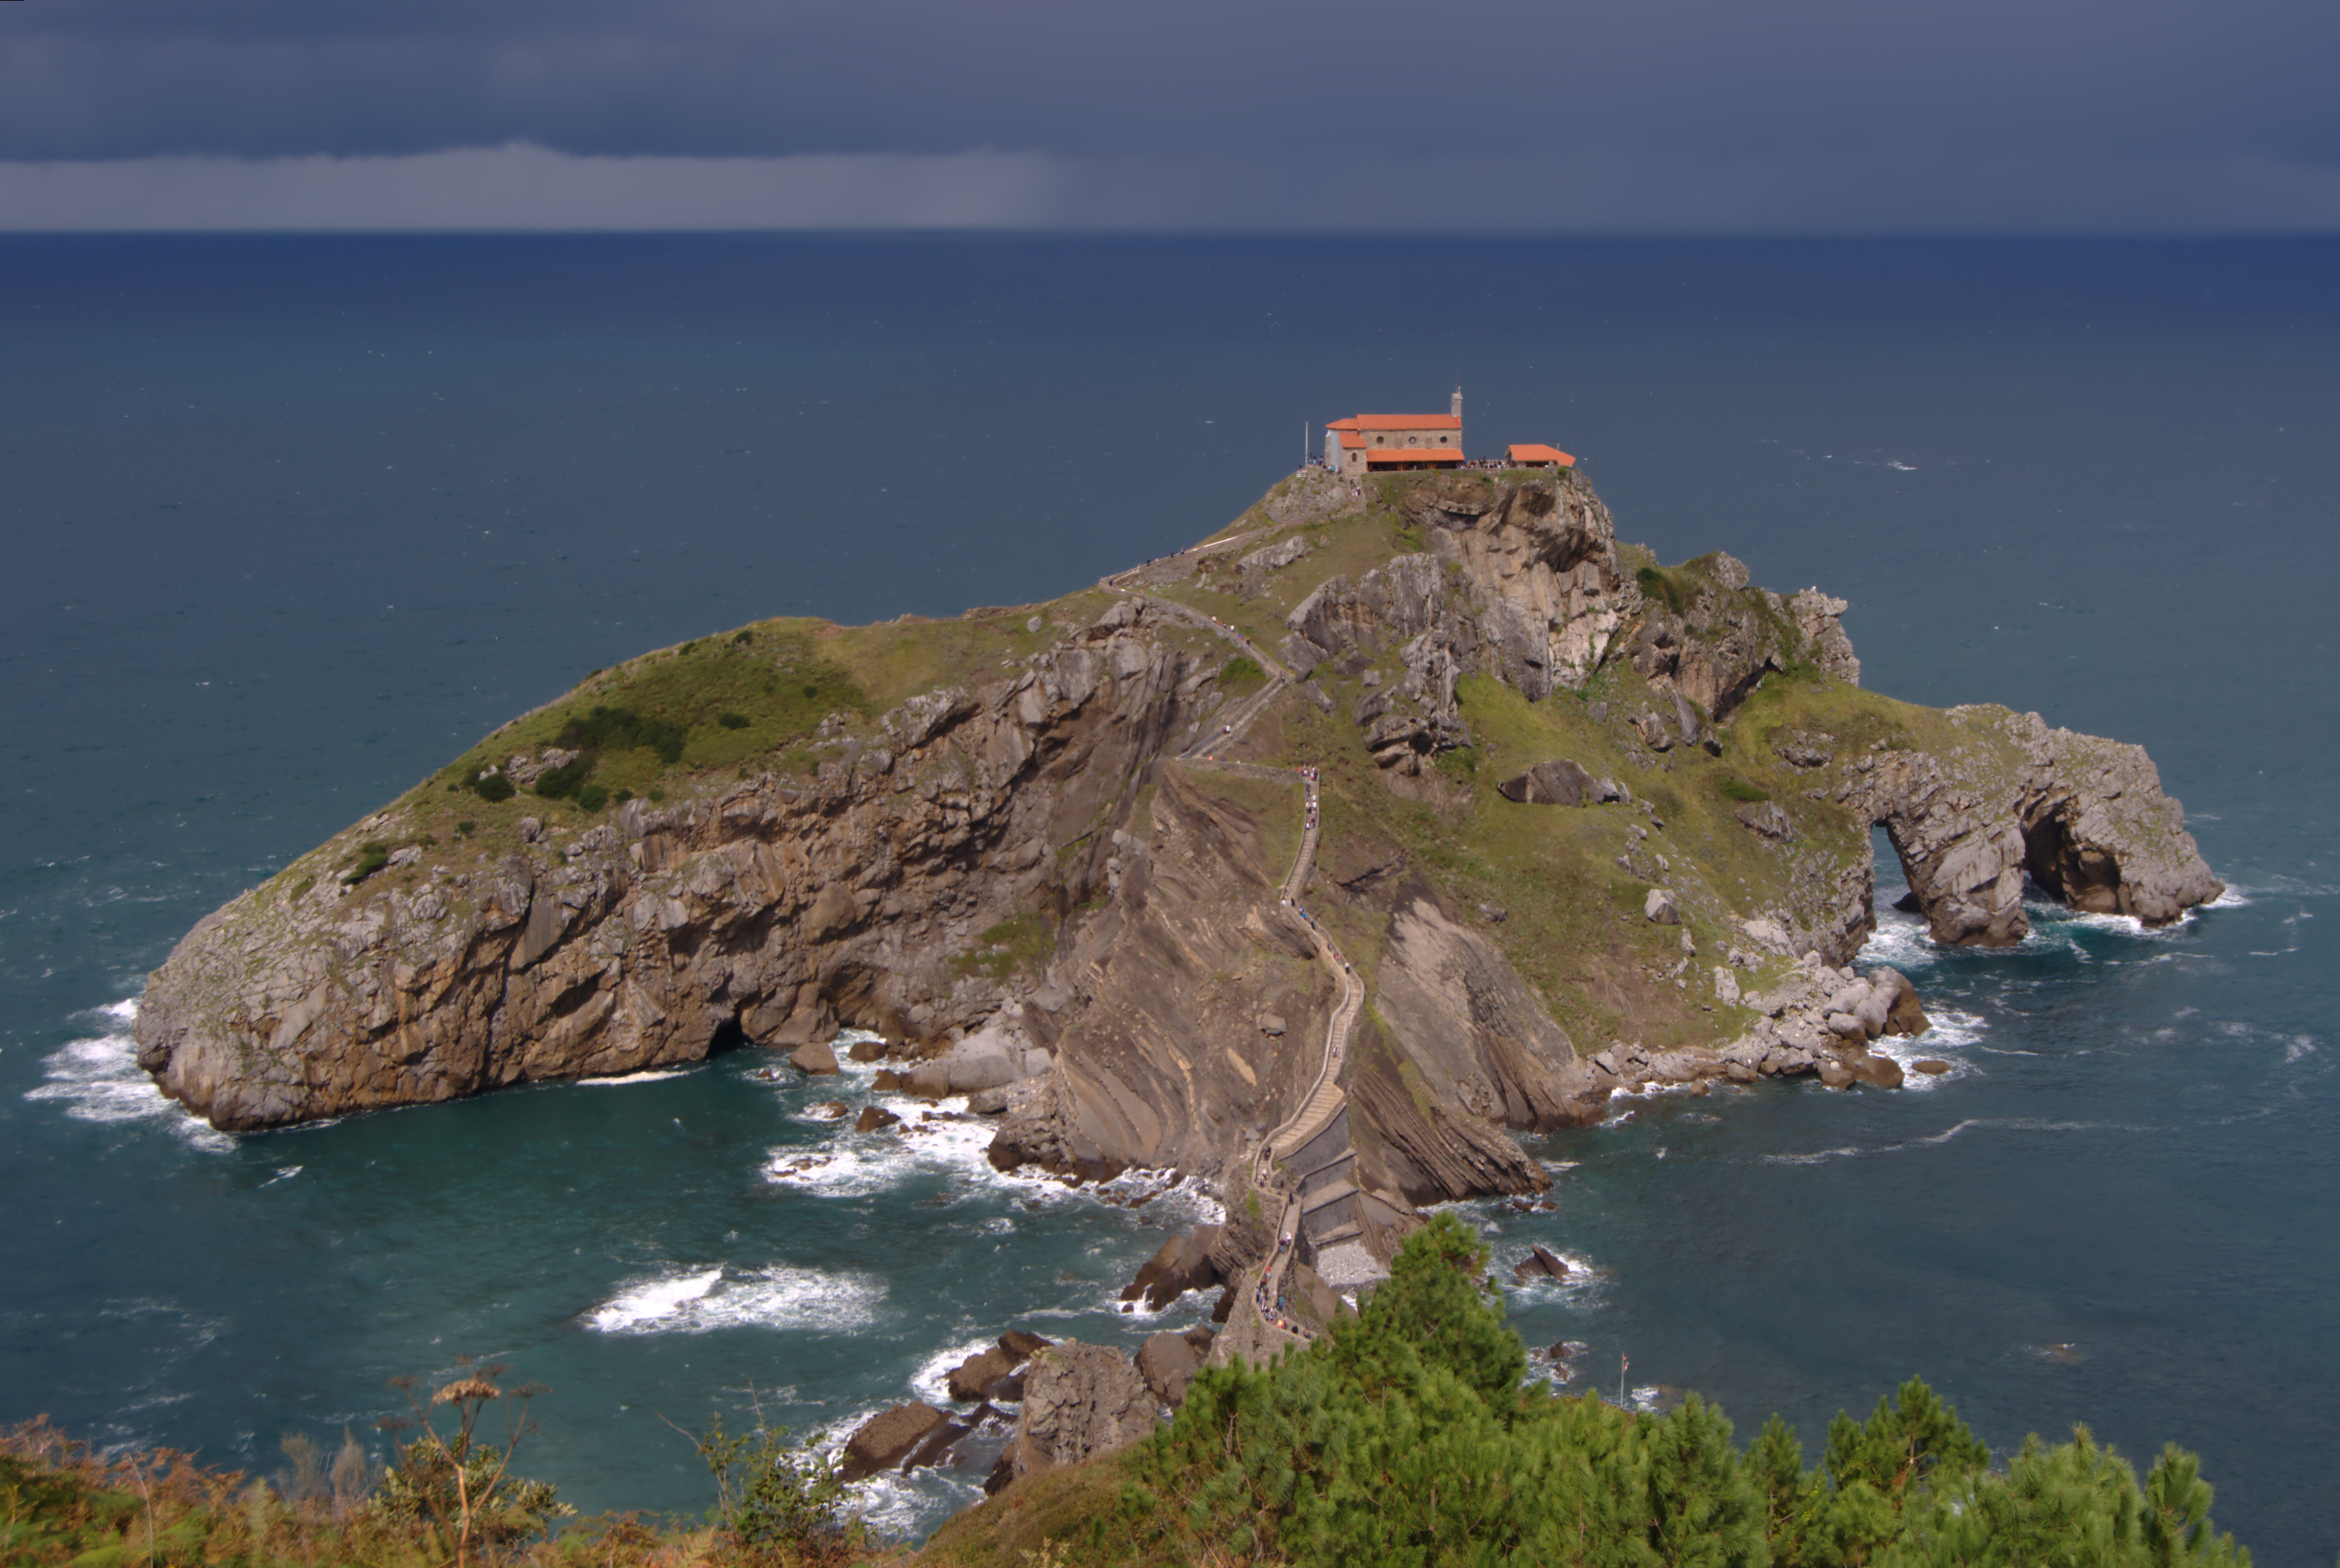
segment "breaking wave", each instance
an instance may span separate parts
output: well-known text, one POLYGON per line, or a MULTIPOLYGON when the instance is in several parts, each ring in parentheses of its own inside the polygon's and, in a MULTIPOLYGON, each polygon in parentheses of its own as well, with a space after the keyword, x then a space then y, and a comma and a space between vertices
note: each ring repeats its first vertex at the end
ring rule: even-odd
POLYGON ((586 1327, 613 1334, 698 1333, 739 1326, 848 1333, 868 1327, 887 1294, 884 1282, 872 1277, 780 1266, 737 1272, 721 1266, 703 1270, 669 1273, 634 1283, 582 1317, 586 1327))
POLYGON ((965 1095, 931 1101, 906 1094, 874 1091, 880 1062, 851 1062, 844 1050, 852 1042, 880 1038, 848 1031, 838 1039, 838 1073, 812 1080, 775 1079, 775 1092, 801 1101, 791 1119, 828 1129, 827 1137, 769 1149, 762 1170, 771 1183, 825 1198, 858 1198, 883 1192, 922 1177, 949 1178, 967 1188, 1013 1196, 1029 1205, 1099 1204, 1127 1208, 1144 1208, 1179 1228, 1225 1220, 1224 1208, 1194 1178, 1180 1179, 1174 1171, 1133 1169, 1109 1180, 1075 1187, 1056 1176, 1027 1168, 1001 1172, 988 1159, 996 1121, 970 1113, 965 1095), (813 1118, 810 1104, 834 1099, 875 1105, 900 1118, 899 1123, 876 1132, 856 1133, 851 1119, 813 1118))
POLYGON ((139 1009, 135 1000, 124 1000, 95 1010, 108 1027, 100 1036, 71 1041, 44 1060, 45 1084, 25 1093, 28 1101, 62 1103, 66 1116, 77 1120, 104 1124, 153 1121, 209 1152, 226 1152, 237 1147, 235 1138, 216 1129, 165 1096, 136 1061, 136 1044, 130 1029, 139 1009))
POLYGON ((1945 1144, 1971 1130, 1981 1129, 2034 1132, 2063 1132, 2094 1130, 2147 1131, 2142 1128, 2122 1128, 2107 1122, 2052 1120, 2041 1119, 1966 1119, 1938 1133, 1894 1142, 1870 1146, 1845 1146, 1798 1154, 1776 1154, 1762 1156, 1762 1163, 1786 1165, 1814 1165, 1834 1159, 1880 1155, 1945 1144))

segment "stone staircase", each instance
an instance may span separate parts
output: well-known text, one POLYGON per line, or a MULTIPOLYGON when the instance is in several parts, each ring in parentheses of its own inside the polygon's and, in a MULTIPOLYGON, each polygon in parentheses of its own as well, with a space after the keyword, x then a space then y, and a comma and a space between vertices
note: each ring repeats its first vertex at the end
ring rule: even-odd
MULTIPOLYGON (((1312 1258, 1337 1247, 1355 1247, 1355 1258, 1377 1269, 1363 1249, 1364 1232, 1344 1092, 1338 1084, 1364 1003, 1365 988, 1343 953, 1302 902, 1322 838, 1319 784, 1312 770, 1304 769, 1304 811, 1303 837, 1279 897, 1301 921, 1319 958, 1340 983, 1341 997, 1327 1028, 1319 1071, 1299 1108, 1264 1139, 1254 1173, 1254 1188, 1285 1198, 1277 1250, 1263 1271, 1248 1305, 1269 1339, 1298 1343, 1308 1336, 1274 1310, 1292 1260, 1304 1249, 1312 1258), (1292 1247, 1280 1245, 1286 1234, 1294 1238, 1292 1247)), ((1292 683, 1293 675, 1234 628, 1176 601, 1155 598, 1150 605, 1209 630, 1254 658, 1271 676, 1264 689, 1226 711, 1218 727, 1189 746, 1181 758, 1253 776, 1289 777, 1285 769, 1216 760, 1215 752, 1239 739, 1249 725, 1292 683)))

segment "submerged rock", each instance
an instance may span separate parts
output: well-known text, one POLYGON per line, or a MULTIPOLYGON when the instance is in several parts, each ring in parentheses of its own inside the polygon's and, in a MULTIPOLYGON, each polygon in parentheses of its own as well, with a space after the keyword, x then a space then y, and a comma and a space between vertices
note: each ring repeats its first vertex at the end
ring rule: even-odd
POLYGON ((1532 1277, 1567 1278, 1571 1272, 1571 1265, 1540 1243, 1533 1245, 1528 1257, 1514 1266, 1514 1279, 1522 1283, 1532 1277))

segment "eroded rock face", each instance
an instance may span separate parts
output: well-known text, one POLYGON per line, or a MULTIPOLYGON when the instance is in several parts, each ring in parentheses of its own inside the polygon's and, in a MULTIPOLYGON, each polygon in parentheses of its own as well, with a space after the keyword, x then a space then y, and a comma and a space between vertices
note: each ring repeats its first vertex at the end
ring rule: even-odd
POLYGON ((1338 575, 1323 583, 1289 613, 1282 656, 1302 674, 1351 651, 1398 649, 1406 673, 1393 685, 1367 693, 1353 715, 1380 765, 1413 774, 1440 752, 1470 744, 1470 731, 1453 698, 1459 675, 1482 670, 1539 701, 1559 687, 1580 688, 1607 660, 1623 659, 1670 698, 1670 714, 1648 713, 1644 738, 1655 751, 1681 744, 1720 749, 1714 730, 1767 674, 1804 659, 1831 676, 1857 684, 1859 667, 1838 619, 1847 606, 1813 590, 1786 597, 1750 587, 1745 565, 1719 553, 1648 577, 1656 597, 1622 564, 1609 512, 1575 475, 1522 482, 1453 473, 1413 485, 1403 498, 1410 519, 1427 533, 1428 550, 1395 558, 1353 580, 1338 575))
POLYGON ((1015 1478, 1118 1450, 1144 1437, 1159 1425, 1161 1402, 1130 1358, 1115 1349, 1065 1340, 1035 1354, 1027 1368, 1020 1414, 1001 1464, 1015 1478))
POLYGON ((1912 750, 1878 752, 1851 760, 1836 798, 1886 828, 1935 941, 1957 945, 2013 946, 2029 931, 2021 902, 2027 873, 2049 892, 2077 910, 2134 915, 2148 925, 2165 924, 2225 892, 2184 827, 2183 805, 2162 792, 2157 773, 2142 748, 2048 726, 2037 714, 2017 715, 1996 705, 1949 709, 1949 717, 1974 743, 1945 756, 1912 750))
POLYGON ((1109 1176, 1131 1167, 1215 1170, 1227 1155, 1219 1129, 1270 1127, 1298 1104, 1313 1080, 1334 992, 1305 942, 1282 942, 1276 888, 1285 868, 1262 865, 1255 853, 1260 824, 1249 814, 1202 790, 1182 768, 1165 768, 1150 807, 1150 833, 1119 851, 1118 894, 1083 926, 1055 970, 1064 992, 1043 991, 1034 1011, 1055 1004, 1056 1068, 1004 1116, 991 1155, 1003 1169, 1025 1162, 1086 1176, 1109 1176), (1288 1021, 1285 1036, 1262 1036, 1254 1021, 1264 1008, 1288 1021))
MULTIPOLYGON (((769 774, 659 808, 638 800, 563 845, 551 832, 501 862, 379 897, 325 875, 294 896, 270 885, 245 894, 199 922, 151 979, 136 1025, 142 1063, 167 1092, 225 1129, 265 1129, 372 1107, 448 1100, 522 1081, 620 1073, 702 1060, 725 1031, 780 1046, 828 1040, 842 1021, 916 1039, 977 1025, 1013 998, 1013 986, 952 969, 979 932, 1031 909, 1070 908, 1108 883, 1111 842, 1082 835, 1123 809, 1184 715, 1179 688, 1193 672, 1185 655, 1144 635, 1144 610, 1126 599, 1081 635, 991 687, 916 696, 885 719, 879 743, 855 742, 808 781, 769 774)), ((396 828, 383 816, 352 830, 355 837, 396 828)))
MULTIPOLYGON (((832 751, 813 779, 756 777, 656 808, 638 800, 586 831, 533 823, 512 854, 393 890, 344 890, 328 864, 312 885, 256 890, 201 922, 153 979, 138 1022, 142 1060, 168 1091, 225 1128, 257 1128, 547 1080, 695 1061, 726 1038, 803 1047, 853 1023, 917 1049, 957 1042, 887 1080, 925 1094, 971 1093, 999 1120, 993 1159, 1093 1176, 1166 1167, 1227 1178, 1260 1134, 1295 1112, 1312 1090, 1338 991, 1264 852, 1264 820, 1168 757, 1195 723, 1220 724, 1207 686, 1225 652, 1182 653, 1191 623, 1129 597, 996 684, 922 694, 832 751), (996 975, 976 959, 980 932, 1037 910, 1067 921, 1042 969, 996 975)), ((1778 868, 1770 911, 1723 910, 1694 863, 1671 864, 1638 823, 1618 863, 1657 891, 1645 912, 1685 938, 1660 984, 1758 1015, 1733 1042, 1654 1051, 1621 1040, 1583 1056, 1489 936, 1453 916, 1470 896, 1433 883, 1392 845, 1324 843, 1316 892, 1383 931, 1341 1087, 1363 1245, 1381 1254, 1419 1203, 1542 1188, 1547 1178, 1505 1133, 1590 1120, 1620 1089, 1816 1071, 1857 1082, 1879 1031, 1925 1027, 1907 981, 1844 970, 1873 926, 1869 855, 1843 843, 1847 820, 1885 824, 1939 941, 1997 943, 2020 939, 2025 873, 2077 905, 2163 922, 2219 892, 2143 752, 1990 708, 1951 710, 1954 744, 1852 743, 1815 728, 1750 736, 1731 716, 1766 672, 1795 665, 1849 682, 1859 671, 1827 596, 1765 594, 1729 556, 1628 572, 1605 511, 1575 476, 1522 483, 1453 473, 1396 491, 1424 547, 1301 596, 1284 651, 1297 667, 1386 671, 1347 714, 1393 792, 1469 735, 1456 689, 1474 671, 1540 699, 1611 670, 1632 707, 1584 705, 1628 767, 1703 766, 1695 750, 1769 745, 1800 792, 1748 806, 1730 833, 1778 868), (1695 965, 1700 939, 1727 918, 1763 959, 1765 981, 1695 965)), ((1181 1280, 1234 1279, 1272 1245, 1265 1220, 1230 1210, 1225 1230, 1174 1269, 1181 1280)), ((1516 778, 1515 800, 1605 799, 1612 785, 1549 763, 1516 778)), ((1251 590, 1311 568, 1287 540, 1228 563, 1251 590)), ((1308 480, 1278 498, 1295 518, 1365 500, 1353 486, 1308 480)), ((343 836, 393 836, 383 816, 343 836)))
POLYGON ((1135 1365, 1149 1388, 1162 1403, 1175 1409, 1181 1405, 1195 1374, 1203 1366, 1216 1336, 1212 1329, 1199 1326, 1181 1333, 1164 1331, 1149 1336, 1137 1353, 1135 1365))
MULTIPOLYGON (((1376 1002, 1390 1040, 1438 1100, 1503 1126, 1536 1132, 1598 1119, 1602 1101, 1567 1033, 1539 1006, 1500 951, 1481 935, 1450 918, 1427 884, 1416 882, 1401 895, 1388 922, 1376 1002)), ((1408 1185, 1409 1195, 1431 1196, 1428 1187, 1408 1185)))

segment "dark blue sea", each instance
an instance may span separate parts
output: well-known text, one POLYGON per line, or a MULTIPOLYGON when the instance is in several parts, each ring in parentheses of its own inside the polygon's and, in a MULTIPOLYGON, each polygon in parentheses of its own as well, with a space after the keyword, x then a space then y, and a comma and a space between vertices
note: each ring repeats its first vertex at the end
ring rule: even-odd
MULTIPOLYGON (((974 1129, 947 1128, 873 1158, 807 1115, 822 1090, 757 1080, 755 1052, 626 1084, 557 1087, 243 1139, 214 1135, 163 1104, 130 1062, 130 1003, 186 926, 514 715, 627 655, 778 612, 858 620, 1046 597, 1212 532, 1299 461, 1304 429, 1359 409, 1439 406, 1459 377, 1474 446, 1549 439, 1579 455, 1628 536, 1674 559, 1727 547, 1770 586, 1839 593, 1870 686, 1926 704, 1992 699, 2148 746, 2232 896, 2166 932, 2036 908, 2037 935, 2010 953, 1939 953, 1889 912, 1874 951, 1918 981, 1953 1072, 1893 1095, 1790 1085, 1643 1103, 1604 1127, 1543 1139, 1558 1212, 1466 1205, 1506 1248, 1542 1239, 1591 1265, 1581 1282, 1513 1297, 1530 1342, 1583 1339, 1599 1382, 1704 1390, 1749 1434, 1776 1409, 1816 1444, 1829 1417, 1923 1374, 1999 1449, 2080 1422, 2142 1463, 2172 1439, 2202 1452, 2224 1524, 2270 1564, 2328 1563, 2340 1540, 2331 1414, 2340 1384, 2334 596, 2340 568, 2340 244, 2304 243, 1572 243, 991 239, 0 239, 0 1417, 44 1414, 106 1444, 171 1443, 265 1473, 287 1434, 361 1432, 401 1404, 385 1381, 482 1354, 547 1387, 527 1468, 585 1509, 701 1510, 712 1493, 672 1428, 758 1405, 811 1433, 935 1386, 942 1366, 1006 1326, 1128 1341, 1163 1323, 1115 1311, 1117 1287, 1205 1198, 1177 1190, 1135 1208, 988 1171, 974 1129)), ((863 1500, 883 1528, 917 1533, 973 1494, 981 1468, 877 1486, 863 1500)))

